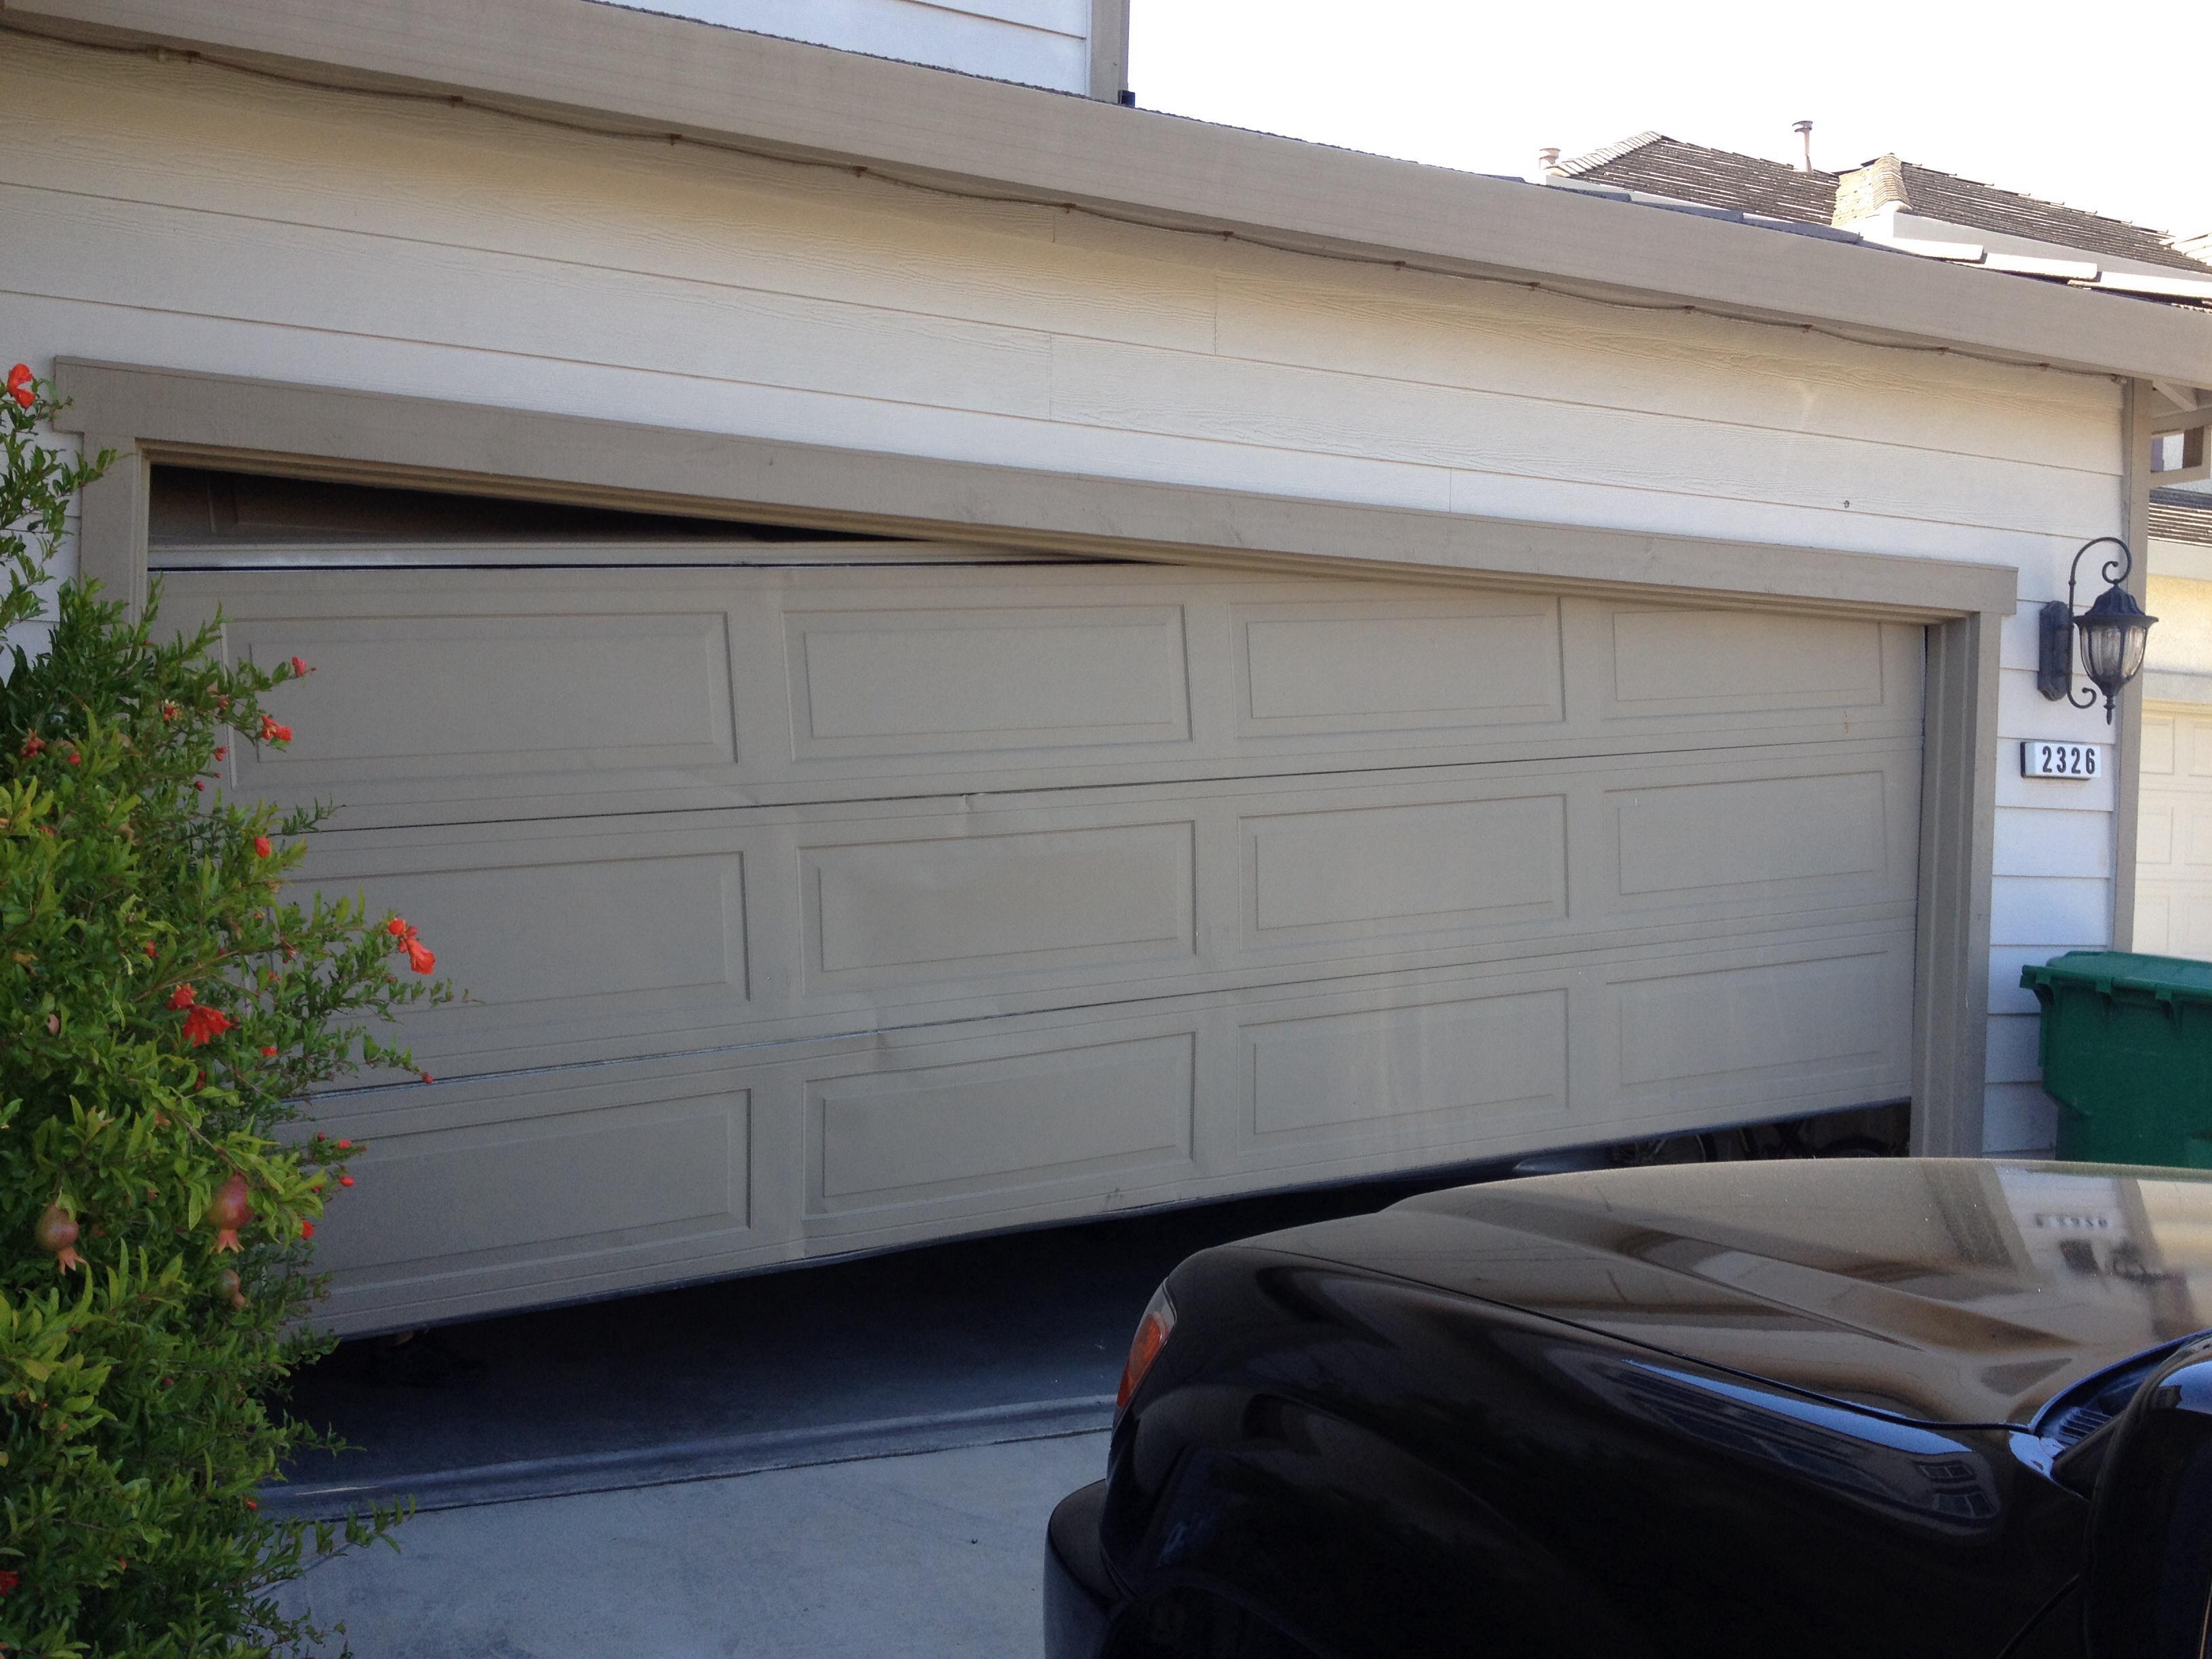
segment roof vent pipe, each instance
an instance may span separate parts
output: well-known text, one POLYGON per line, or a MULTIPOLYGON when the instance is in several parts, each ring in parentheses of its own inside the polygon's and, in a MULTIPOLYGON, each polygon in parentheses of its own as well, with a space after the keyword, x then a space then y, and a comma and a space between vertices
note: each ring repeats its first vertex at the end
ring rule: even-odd
POLYGON ((1543 183, 1564 173, 1559 163, 1562 149, 1555 146, 1541 147, 1537 153, 1536 182, 1543 183))
POLYGON ((1811 147, 1811 136, 1814 122, 1809 119, 1800 119, 1793 124, 1792 131, 1800 136, 1802 146, 1802 170, 1808 173, 1814 171, 1811 147))

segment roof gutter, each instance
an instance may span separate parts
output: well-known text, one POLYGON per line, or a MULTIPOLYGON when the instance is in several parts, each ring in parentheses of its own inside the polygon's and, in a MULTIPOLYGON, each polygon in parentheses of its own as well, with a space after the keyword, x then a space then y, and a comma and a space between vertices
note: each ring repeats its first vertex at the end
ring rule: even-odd
POLYGON ((15 28, 115 44, 160 46, 329 82, 449 94, 501 107, 743 145, 770 154, 871 167, 920 181, 1082 206, 1170 228, 1237 234, 1305 252, 1413 262, 1468 274, 1565 285, 1605 297, 1660 299, 1765 320, 1819 324, 1896 343, 1962 349, 2027 362, 2212 386, 2212 314, 1919 260, 1893 252, 1348 151, 581 0, 0 0, 0 21, 15 28))

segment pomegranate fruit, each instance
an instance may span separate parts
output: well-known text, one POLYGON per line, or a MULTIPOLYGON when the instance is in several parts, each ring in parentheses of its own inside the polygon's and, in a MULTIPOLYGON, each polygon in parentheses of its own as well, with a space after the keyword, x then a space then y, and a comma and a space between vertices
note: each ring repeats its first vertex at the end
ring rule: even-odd
POLYGON ((50 1204, 40 1215, 34 1229, 38 1245, 57 1256, 57 1272, 66 1273, 84 1264, 74 1248, 80 1234, 80 1229, 75 1218, 58 1204, 50 1204))
POLYGON ((239 1230, 252 1216, 249 1191, 244 1177, 234 1172, 219 1187, 205 1214, 208 1224, 217 1230, 215 1243, 216 1251, 240 1251, 239 1230))

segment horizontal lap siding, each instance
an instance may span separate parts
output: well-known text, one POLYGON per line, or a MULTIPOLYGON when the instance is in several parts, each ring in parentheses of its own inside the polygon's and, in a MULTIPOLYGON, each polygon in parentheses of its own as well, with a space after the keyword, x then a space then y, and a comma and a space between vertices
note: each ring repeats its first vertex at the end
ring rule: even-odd
MULTIPOLYGON (((2118 387, 2109 380, 1842 341, 1807 331, 1594 305, 1562 295, 1275 252, 1039 207, 960 200, 830 169, 530 126, 475 112, 269 85, 185 63, 159 64, 16 39, 0 72, 0 337, 40 367, 63 354, 397 392, 995 464, 1601 527, 2016 563, 2024 608, 2003 631, 1996 902, 2000 982, 2011 951, 2100 944, 2109 936, 2111 787, 2022 781, 2009 746, 2024 736, 2101 738, 2103 721, 2034 695, 2033 604, 2063 588, 2064 563, 2080 541, 2123 527, 2118 387)), ((1991 1052, 2017 1071, 2018 1033, 1996 1030, 1991 1052)), ((1993 1091, 2033 1086, 1992 1071, 1993 1091)), ((2027 1017, 2008 994, 1996 1018, 2027 1017)))

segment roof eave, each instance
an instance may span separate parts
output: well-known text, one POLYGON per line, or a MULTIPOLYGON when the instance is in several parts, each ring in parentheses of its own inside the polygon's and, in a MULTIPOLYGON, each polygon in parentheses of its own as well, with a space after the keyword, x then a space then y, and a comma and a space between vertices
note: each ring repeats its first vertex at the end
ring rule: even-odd
POLYGON ((580 0, 363 0, 337 8, 322 0, 8 0, 4 16, 14 27, 201 52, 295 73, 456 94, 519 108, 749 145, 766 152, 895 169, 903 176, 1090 207, 1175 228, 1237 234, 1314 252, 1376 257, 1850 331, 1900 343, 1960 348, 2022 362, 2212 386, 2212 316, 1692 216, 1652 212, 1575 192, 1379 157, 580 0))

